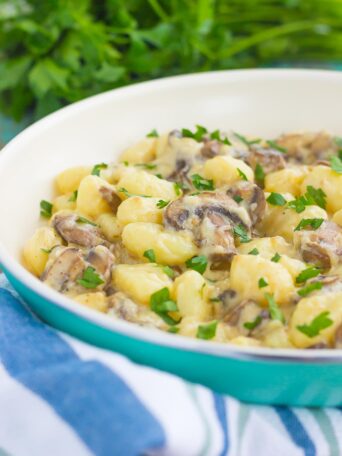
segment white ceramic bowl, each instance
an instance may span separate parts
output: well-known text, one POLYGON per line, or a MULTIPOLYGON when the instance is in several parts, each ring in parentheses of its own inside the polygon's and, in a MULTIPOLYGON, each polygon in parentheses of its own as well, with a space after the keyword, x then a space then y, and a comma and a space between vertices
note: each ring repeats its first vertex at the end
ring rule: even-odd
POLYGON ((191 339, 150 330, 110 318, 82 306, 50 289, 26 271, 20 264, 20 255, 25 240, 31 236, 39 221, 39 200, 52 198, 52 182, 57 173, 66 168, 77 165, 115 161, 121 150, 142 137, 154 127, 159 131, 185 127, 191 128, 197 123, 212 129, 233 130, 246 134, 268 137, 295 130, 326 130, 342 135, 340 108, 342 104, 342 74, 336 72, 301 70, 247 70, 207 73, 156 80, 105 93, 64 108, 31 126, 9 143, 0 154, 0 211, 2 215, 0 227, 0 262, 13 285, 35 311, 51 324, 86 340, 124 353, 138 361, 156 366, 250 401, 310 405, 342 405, 342 355, 340 350, 282 350, 243 348, 191 339), (312 386, 312 376, 318 370, 318 379, 312 386), (274 381, 274 371, 285 376, 274 381), (248 373, 253 366, 253 379, 248 373))

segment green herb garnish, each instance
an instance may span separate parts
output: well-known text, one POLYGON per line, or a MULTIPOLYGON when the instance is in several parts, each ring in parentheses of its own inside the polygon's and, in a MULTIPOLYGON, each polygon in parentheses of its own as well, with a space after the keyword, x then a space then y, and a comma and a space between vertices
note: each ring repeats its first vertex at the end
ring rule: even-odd
POLYGON ((253 248, 252 250, 247 253, 250 255, 258 255, 259 253, 259 252, 257 248, 253 248))
POLYGON ((78 194, 78 190, 75 190, 72 194, 68 200, 70 202, 75 202, 77 199, 78 194))
POLYGON ((167 206, 170 202, 171 201, 159 200, 156 204, 156 206, 160 209, 161 209, 167 206))
POLYGON ((95 268, 88 266, 84 271, 82 276, 81 278, 76 280, 77 283, 82 286, 89 289, 93 289, 100 285, 104 283, 104 281, 100 276, 100 275, 96 273, 95 268))
POLYGON ((201 339, 208 340, 209 340, 215 337, 218 322, 219 321, 216 320, 212 321, 212 322, 198 326, 196 337, 201 339))
POLYGON ((295 209, 298 214, 304 211, 306 206, 313 205, 317 205, 325 210, 326 204, 326 195, 322 189, 317 189, 312 186, 307 186, 307 190, 305 194, 289 202, 288 203, 288 207, 295 209))
POLYGON ((277 251, 276 253, 271 259, 271 261, 276 263, 280 261, 279 260, 281 259, 281 257, 278 253, 277 251))
POLYGON ((177 196, 181 195, 182 192, 181 187, 179 183, 176 182, 173 184, 175 192, 177 196))
POLYGON ((267 299, 271 319, 276 320, 278 320, 284 323, 285 321, 284 315, 278 306, 274 298, 273 294, 267 293, 264 294, 266 301, 267 299))
POLYGON ((251 239, 248 234, 246 230, 243 225, 235 225, 233 229, 234 234, 238 237, 241 243, 247 243, 251 241, 251 239))
POLYGON ((258 163, 257 162, 255 169, 255 178, 257 182, 262 183, 264 182, 265 176, 264 168, 258 163))
POLYGON ((136 196, 147 198, 151 198, 151 195, 137 194, 130 193, 127 189, 122 187, 117 190, 118 193, 124 193, 127 198, 131 197, 136 196))
POLYGON ((312 338, 313 337, 317 336, 323 330, 329 327, 333 324, 333 321, 329 318, 328 317, 330 313, 331 312, 325 311, 324 311, 313 319, 311 323, 308 325, 306 324, 297 326, 297 329, 308 337, 312 338))
POLYGON ((164 287, 151 295, 150 298, 150 304, 151 310, 160 316, 169 326, 173 326, 179 323, 180 320, 176 320, 167 313, 178 311, 177 303, 170 298, 170 293, 168 288, 164 287))
POLYGON ((324 221, 324 219, 322 218, 314 218, 310 219, 302 219, 298 225, 294 228, 294 231, 299 231, 307 227, 310 227, 315 230, 319 228, 322 224, 324 221))
POLYGON ((313 267, 309 267, 301 272, 296 278, 296 283, 303 283, 307 281, 308 279, 313 278, 319 275, 321 271, 320 270, 319 268, 313 267))
POLYGON ((49 202, 45 200, 41 200, 40 203, 40 215, 46 218, 50 218, 52 214, 53 207, 52 203, 49 202))
POLYGON ((140 164, 136 164, 133 166, 144 168, 142 169, 146 169, 151 170, 156 168, 157 166, 156 164, 148 163, 138 163, 140 164))
POLYGON ((170 326, 172 327, 169 327, 168 331, 169 333, 173 333, 174 334, 179 332, 179 327, 175 326, 170 326))
POLYGON ((204 178, 198 174, 193 174, 191 177, 194 187, 198 190, 214 190, 214 185, 213 180, 209 180, 204 178))
POLYGON ((100 176, 100 171, 103 169, 107 169, 108 167, 109 166, 105 163, 99 163, 101 164, 96 164, 93 168, 91 172, 92 175, 100 176))
POLYGON ((195 256, 185 262, 185 264, 187 268, 192 269, 202 274, 204 273, 207 267, 208 261, 206 256, 202 255, 198 256, 195 256))
POLYGON ((306 296, 312 292, 316 290, 318 290, 322 289, 322 285, 323 286, 321 282, 313 282, 298 290, 298 295, 302 296, 300 297, 304 297, 306 296))
POLYGON ((241 180, 243 180, 247 181, 248 179, 245 173, 239 168, 237 168, 238 175, 243 179, 241 180))
POLYGON ((255 320, 248 322, 244 323, 244 325, 243 325, 247 330, 251 331, 255 329, 262 321, 262 317, 260 315, 256 317, 255 320))
POLYGON ((185 137, 191 138, 199 142, 203 141, 205 135, 207 135, 208 131, 206 128, 200 125, 196 125, 196 129, 193 133, 191 130, 183 128, 181 131, 182 136, 185 137))
POLYGON ((45 253, 48 254, 50 254, 55 246, 49 249, 41 248, 40 250, 45 253))
POLYGON ((331 169, 337 173, 340 174, 342 174, 342 161, 339 157, 335 156, 332 156, 330 160, 331 169))
POLYGON ((261 288, 267 287, 269 285, 267 281, 263 278, 260 278, 258 282, 258 287, 261 288))
POLYGON ((286 204, 286 200, 282 195, 278 193, 273 192, 267 197, 266 201, 272 205, 280 206, 284 206, 286 204))
POLYGON ((159 137, 158 131, 156 129, 152 129, 146 136, 147 137, 159 137))
POLYGON ((149 260, 149 262, 154 263, 156 262, 156 258, 155 253, 153 249, 147 249, 143 254, 143 256, 149 260))
POLYGON ((280 146, 273 140, 267 140, 266 143, 272 148, 282 153, 286 153, 288 152, 286 148, 280 146))
POLYGON ((163 272, 171 278, 174 278, 175 272, 174 274, 174 270, 171 267, 167 266, 163 266, 162 268, 163 272))
POLYGON ((240 195, 234 195, 233 198, 235 202, 239 203, 244 200, 243 199, 240 195))
POLYGON ((82 216, 78 216, 76 220, 76 223, 87 224, 94 226, 97 226, 97 224, 82 216))
POLYGON ((222 143, 226 145, 231 145, 231 143, 226 136, 225 136, 221 138, 221 134, 219 130, 216 130, 210 134, 210 139, 215 140, 222 143))
POLYGON ((236 132, 233 132, 235 137, 236 137, 243 143, 248 146, 262 142, 260 138, 253 139, 251 140, 248 139, 243 135, 236 132))

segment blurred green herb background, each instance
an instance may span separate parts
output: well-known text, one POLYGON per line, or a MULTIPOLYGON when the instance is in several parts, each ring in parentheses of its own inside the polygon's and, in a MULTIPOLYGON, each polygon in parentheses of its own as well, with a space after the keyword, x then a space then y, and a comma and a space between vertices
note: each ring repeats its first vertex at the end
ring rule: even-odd
POLYGON ((296 63, 342 61, 342 0, 93 0, 0 0, 0 112, 18 121, 29 112, 35 118, 39 118, 66 104, 106 90, 144 80, 171 75, 200 71, 268 66, 285 61, 290 65, 296 63))

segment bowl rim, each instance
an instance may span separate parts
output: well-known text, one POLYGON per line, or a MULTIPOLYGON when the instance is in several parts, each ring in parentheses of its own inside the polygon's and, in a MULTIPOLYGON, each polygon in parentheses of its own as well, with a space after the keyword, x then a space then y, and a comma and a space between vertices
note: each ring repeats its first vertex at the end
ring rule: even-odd
MULTIPOLYGON (((231 344, 200 340, 179 335, 175 335, 154 329, 142 327, 137 324, 111 318, 106 315, 82 305, 50 288, 33 275, 16 259, 7 250, 0 239, 0 263, 6 271, 27 288, 49 302, 91 323, 121 335, 158 345, 202 354, 243 360, 312 363, 336 364, 342 362, 342 350, 336 349, 324 349, 316 350, 256 347, 244 347, 231 344)), ((139 83, 98 94, 64 107, 29 126, 20 133, 3 148, 0 154, 0 168, 5 168, 8 158, 17 148, 39 135, 42 130, 47 129, 57 123, 63 118, 71 117, 91 105, 95 107, 108 100, 129 97, 146 90, 152 92, 157 88, 176 88, 201 83, 226 82, 227 84, 246 80, 254 82, 261 79, 270 78, 274 80, 288 79, 293 80, 324 80, 328 82, 332 80, 342 83, 342 73, 329 70, 297 69, 245 69, 241 70, 226 70, 182 75, 163 78, 139 83)))

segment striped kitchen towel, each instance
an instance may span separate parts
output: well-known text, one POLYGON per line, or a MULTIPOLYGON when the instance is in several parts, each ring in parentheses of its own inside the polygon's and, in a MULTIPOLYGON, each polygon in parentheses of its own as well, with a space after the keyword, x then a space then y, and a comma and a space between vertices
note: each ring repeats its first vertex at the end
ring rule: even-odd
POLYGON ((148 455, 191 456, 199 455, 294 456, 298 455, 315 456, 342 455, 342 414, 340 409, 292 409, 285 407, 269 407, 243 404, 232 398, 214 393, 208 389, 154 369, 137 365, 120 355, 88 345, 48 327, 31 314, 2 276, 0 289, 0 456, 83 456, 87 455, 112 456, 148 455))

